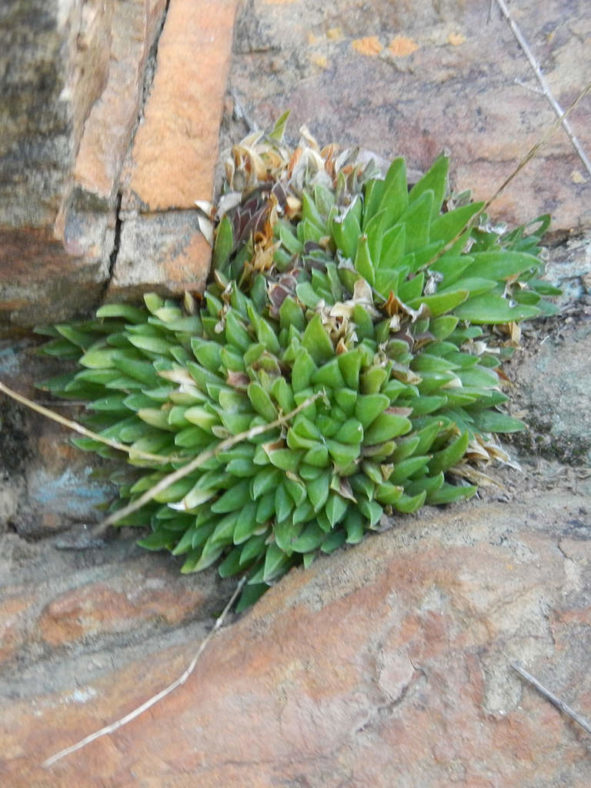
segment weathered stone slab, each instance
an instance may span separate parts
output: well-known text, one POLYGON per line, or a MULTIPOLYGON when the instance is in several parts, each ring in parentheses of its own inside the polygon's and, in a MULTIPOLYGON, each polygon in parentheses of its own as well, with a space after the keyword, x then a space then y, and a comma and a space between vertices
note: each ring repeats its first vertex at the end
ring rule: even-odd
MULTIPOLYGON (((395 155, 405 155, 410 166, 424 171, 444 148, 451 153, 453 185, 458 191, 470 188, 477 199, 490 198, 519 161, 556 121, 546 97, 534 91, 539 87, 530 66, 508 26, 494 6, 489 20, 489 3, 453 0, 443 3, 373 1, 370 7, 352 0, 322 4, 312 0, 295 0, 289 3, 255 0, 244 6, 237 24, 234 60, 230 78, 231 89, 248 116, 262 128, 268 128, 284 109, 292 109, 291 130, 293 136, 304 122, 322 143, 333 141, 365 147, 390 159, 395 155)), ((557 131, 493 206, 490 213, 512 223, 525 222, 545 212, 552 213, 555 233, 591 227, 591 179, 563 131, 557 131)), ((591 25, 584 0, 567 3, 556 0, 542 4, 526 0, 510 7, 561 105, 566 108, 591 80, 591 63, 586 54, 591 25)), ((570 122, 588 156, 591 149, 591 103, 588 96, 571 116, 570 122)))
POLYGON ((434 511, 403 519, 395 529, 317 563, 308 571, 294 571, 249 614, 213 641, 187 683, 133 723, 42 772, 38 765, 43 758, 132 709, 181 673, 197 647, 193 642, 149 656, 103 678, 86 682, 82 674, 60 694, 7 703, 2 714, 5 780, 18 785, 45 780, 91 786, 92 782, 219 786, 325 785, 440 785, 456 782, 468 785, 587 785, 591 779, 586 736, 518 677, 509 665, 517 660, 569 704, 588 716, 591 706, 589 621, 591 556, 588 527, 579 514, 585 498, 545 495, 506 505, 491 502, 434 511))
POLYGON ((143 99, 144 72, 150 48, 153 43, 166 6, 166 0, 125 0, 116 4, 113 10, 111 56, 107 82, 100 97, 93 106, 87 119, 74 170, 74 182, 82 191, 111 202, 111 208, 124 159, 127 153, 143 99))
POLYGON ((144 210, 151 211, 194 208, 194 201, 212 199, 214 169, 217 157, 218 136, 230 59, 236 0, 173 0, 170 5, 164 29, 159 42, 158 65, 148 102, 134 141, 129 187, 131 191, 125 196, 123 207, 131 207, 135 194, 144 210))
POLYGON ((141 300, 144 293, 154 290, 163 294, 181 294, 185 291, 203 292, 208 274, 211 248, 198 229, 197 211, 173 211, 151 214, 138 214, 123 221, 119 251, 107 294, 107 300, 141 300))
POLYGON ((110 274, 110 258, 114 248, 119 174, 141 106, 145 64, 166 5, 164 0, 137 0, 63 3, 11 0, 1 34, 7 36, 2 52, 6 78, 1 82, 6 101, 0 102, 0 123, 4 132, 0 144, 0 320, 12 327, 60 320, 83 313, 100 301, 110 274))

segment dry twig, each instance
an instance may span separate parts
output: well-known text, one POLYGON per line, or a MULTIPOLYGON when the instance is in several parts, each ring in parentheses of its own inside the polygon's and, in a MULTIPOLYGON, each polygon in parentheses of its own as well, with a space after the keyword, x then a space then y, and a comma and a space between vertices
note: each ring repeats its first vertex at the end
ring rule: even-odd
POLYGON ((10 388, 0 381, 0 391, 9 397, 30 409, 84 436, 104 444, 119 451, 129 454, 133 453, 135 457, 152 461, 168 463, 174 460, 180 460, 180 457, 169 457, 133 450, 131 447, 114 440, 106 438, 86 428, 80 424, 72 420, 66 418, 39 404, 10 388))
POLYGON ((517 673, 534 687, 551 703, 560 711, 569 717, 585 730, 586 732, 591 734, 591 724, 555 695, 547 689, 532 675, 517 663, 511 663, 511 666, 517 673))
POLYGON ((537 78, 543 93, 552 107, 578 155, 590 175, 591 175, 591 162, 574 133, 563 109, 555 98, 545 77, 527 41, 523 35, 519 27, 512 17, 504 0, 495 0, 501 12, 509 24, 514 35, 530 64, 537 78))
POLYGON ((128 515, 136 511, 151 500, 158 494, 189 474, 213 457, 239 443, 257 436, 286 423, 311 404, 317 399, 324 396, 324 392, 318 392, 307 399, 288 414, 282 415, 273 421, 263 425, 257 426, 222 441, 215 448, 200 454, 184 466, 164 477, 137 499, 126 506, 118 510, 96 526, 89 534, 89 539, 100 535, 109 527, 128 515))
POLYGON ((48 768, 63 758, 81 749, 97 739, 114 732, 135 719, 186 682, 194 670, 198 661, 211 639, 222 626, 227 615, 247 580, 245 576, 240 581, 230 599, 211 630, 201 643, 190 664, 180 676, 168 686, 123 717, 87 736, 75 744, 62 750, 45 760, 42 764, 43 768, 48 768))

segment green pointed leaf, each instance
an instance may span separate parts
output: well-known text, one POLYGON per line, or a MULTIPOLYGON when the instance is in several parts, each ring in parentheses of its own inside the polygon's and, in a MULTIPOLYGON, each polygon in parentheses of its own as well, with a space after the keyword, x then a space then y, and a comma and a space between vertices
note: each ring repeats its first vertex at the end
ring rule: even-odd
POLYGON ((354 260, 356 252, 358 240, 361 233, 359 219, 360 199, 357 195, 341 216, 334 219, 331 226, 331 230, 334 241, 338 248, 347 259, 354 260))
POLYGON ((331 492, 329 496, 324 509, 327 517, 332 528, 343 519, 348 507, 347 501, 337 494, 331 492))
POLYGON ((396 485, 390 482, 382 482, 376 486, 375 495, 376 499, 382 504, 387 505, 392 505, 402 497, 404 492, 404 487, 396 485))
MULTIPOLYGON (((428 307, 430 315, 434 317, 449 312, 469 298, 470 294, 469 290, 464 289, 452 292, 440 293, 429 296, 421 296, 417 299, 410 301, 409 305, 416 309, 421 303, 428 307)), ((456 309, 456 315, 458 314, 456 309)))
POLYGON ((290 110, 288 110, 281 114, 281 115, 276 121, 273 129, 268 136, 272 140, 280 143, 283 139, 290 113, 290 110))
POLYGON ((300 331, 305 330, 305 317, 302 308, 291 296, 287 296, 283 301, 279 309, 280 328, 283 329, 293 326, 300 331))
POLYGON ((356 508, 350 507, 348 510, 343 523, 347 535, 346 542, 349 544, 357 544, 363 539, 364 533, 364 520, 362 515, 356 508))
POLYGON ((196 426, 184 429, 177 433, 174 439, 175 445, 181 448, 187 448, 191 449, 199 447, 206 447, 211 443, 212 435, 207 431, 196 426))
POLYGON ((460 500, 464 500, 470 498, 477 492, 477 485, 460 486, 452 485, 444 482, 439 488, 427 494, 427 502, 432 505, 449 504, 460 500))
POLYGON ((289 517, 294 506, 294 502, 288 492, 284 483, 280 483, 275 490, 275 499, 274 503, 275 515, 277 523, 281 523, 289 517))
POLYGON ((444 472, 439 472, 438 474, 421 478, 413 481, 405 485, 405 490, 408 495, 412 497, 424 491, 428 496, 443 485, 444 481, 444 472))
POLYGON ((210 508, 211 511, 217 513, 228 513, 240 509, 250 501, 250 480, 247 479, 235 484, 222 495, 210 508))
POLYGON ((464 320, 477 324, 495 324, 519 321, 537 316, 540 312, 539 306, 519 305, 511 306, 508 300, 498 295, 486 294, 466 301, 454 310, 455 315, 464 320))
POLYGON ((447 402, 447 396, 422 396, 403 401, 399 400, 397 404, 402 407, 403 406, 412 407, 412 417, 423 416, 436 411, 444 407, 447 402))
POLYGON ((228 216, 224 214, 216 230, 212 256, 212 269, 224 273, 227 271, 230 257, 234 247, 234 240, 232 223, 228 216))
POLYGON ((479 413, 473 413, 474 424, 477 429, 484 432, 505 433, 521 431, 525 429, 526 425, 521 421, 517 419, 500 412, 486 410, 479 413))
POLYGON ((431 219, 434 220, 439 216, 442 204, 447 192, 447 175, 449 167, 449 159, 444 155, 440 155, 427 172, 413 187, 409 193, 409 202, 413 202, 428 190, 432 191, 434 195, 431 215, 431 219))
POLYGON ((325 504, 328 498, 331 474, 328 470, 312 481, 308 483, 307 490, 308 498, 313 507, 314 512, 318 512, 325 504))
POLYGON ((310 382, 314 385, 323 385, 333 389, 339 389, 345 387, 345 381, 340 368, 340 357, 335 357, 318 368, 312 375, 310 382))
POLYGON ((257 583, 255 584, 247 584, 242 592, 239 600, 236 606, 236 612, 240 613, 246 610, 255 604, 258 599, 268 590, 269 586, 264 583, 257 583))
POLYGON ((218 371, 222 364, 222 346, 218 343, 213 341, 205 340, 199 337, 195 337, 191 339, 191 346, 194 356, 202 366, 214 373, 218 371))
POLYGON ((411 423, 409 419, 396 413, 388 412, 383 412, 372 422, 370 427, 366 429, 365 438, 365 444, 370 445, 384 442, 403 434, 407 433, 411 428, 411 423))
POLYGON ((274 489, 276 485, 281 477, 279 470, 273 467, 267 466, 258 471, 252 479, 250 483, 250 495, 254 500, 274 489))
POLYGON ((144 301, 149 311, 153 314, 164 307, 165 303, 161 297, 154 293, 144 294, 144 301))
POLYGON ((427 493, 423 491, 413 496, 403 495, 393 504, 394 508, 403 513, 412 513, 416 511, 424 504, 427 493))
POLYGON ((306 500, 307 496, 306 486, 301 481, 287 477, 282 481, 287 491, 297 507, 299 507, 306 500))
POLYGON ((334 392, 334 397, 338 406, 342 409, 347 416, 353 416, 358 395, 356 390, 349 388, 343 388, 334 392))
MULTIPOLYGON (((192 424, 197 426, 206 431, 211 431, 211 427, 219 423, 218 416, 201 406, 195 406, 186 409, 184 413, 184 418, 192 424)), ((137 413, 141 418, 141 411, 137 413)))
POLYGON ((313 375, 317 368, 311 355, 305 347, 300 347, 297 352, 297 356, 292 369, 292 388, 295 393, 302 391, 309 387, 313 375))
POLYGON ((302 455, 302 451, 295 451, 287 448, 272 450, 267 452, 271 464, 280 469, 286 471, 297 472, 302 455))
POLYGON ((384 186, 378 208, 378 210, 387 210, 387 221, 384 226, 390 227, 400 219, 408 205, 408 192, 405 161, 401 158, 396 158, 390 166, 384 180, 384 186))
POLYGON ((405 459, 397 463, 389 479, 392 484, 400 484, 412 476, 427 465, 431 459, 431 455, 417 455, 405 459))
POLYGON ((247 388, 247 395, 255 411, 268 421, 272 421, 276 419, 278 415, 275 407, 269 395, 261 385, 257 382, 252 382, 247 388))
POLYGON ((389 373, 387 369, 383 367, 376 366, 364 371, 361 376, 361 390, 363 394, 374 394, 379 393, 383 385, 389 377, 389 373))
MULTIPOLYGON (((92 369, 104 369, 113 367, 113 357, 117 350, 111 348, 107 349, 103 348, 92 348, 80 357, 79 362, 82 366, 92 369)), ((61 342, 67 350, 72 347, 68 340, 58 340, 54 343, 48 343, 43 350, 47 353, 47 348, 51 345, 56 345, 61 342)), ((80 353, 76 348, 75 357, 80 353)))
POLYGON ((314 201, 308 192, 305 189, 302 194, 302 215, 303 219, 312 223, 320 230, 322 235, 327 235, 328 233, 325 220, 319 210, 314 201))
POLYGON ((382 198, 385 186, 385 181, 380 179, 373 179, 366 182, 364 190, 363 230, 365 230, 370 221, 374 218, 378 211, 382 198))
POLYGON ((471 203, 471 204, 457 208, 433 219, 430 230, 430 237, 431 241, 450 241, 466 229, 470 221, 478 212, 483 207, 483 203, 471 203))
POLYGON ((364 432, 361 422, 356 419, 350 419, 343 423, 336 434, 336 436, 340 442, 348 444, 358 444, 363 440, 364 432))
POLYGON ((372 286, 375 284, 375 270, 369 247, 368 236, 364 234, 359 237, 354 263, 354 266, 358 273, 372 286))
POLYGON ((331 532, 324 540, 321 546, 321 551, 326 554, 329 554, 333 552, 344 544, 346 540, 346 532, 340 528, 339 530, 331 532))
POLYGON ((383 394, 370 394, 366 395, 361 395, 358 397, 355 409, 355 416, 360 422, 365 429, 371 425, 375 420, 390 404, 389 398, 383 394))
POLYGON ((157 551, 164 549, 171 550, 175 540, 174 534, 164 530, 159 530, 137 541, 138 545, 148 550, 157 551))
POLYGON ((148 316, 144 309, 127 304, 120 303, 104 304, 99 308, 96 313, 97 318, 122 318, 130 323, 139 324, 144 322, 148 316))
POLYGON ((256 514, 255 516, 258 524, 262 524, 267 522, 274 515, 274 491, 270 491, 258 499, 256 514))
POLYGON ((292 541, 291 546, 295 552, 304 554, 309 553, 319 548, 326 537, 325 532, 315 523, 311 523, 306 526, 298 537, 292 541))
POLYGON ((540 260, 533 255, 519 252, 514 252, 503 250, 472 253, 474 260, 468 270, 470 277, 482 277, 487 279, 504 280, 517 276, 526 271, 537 271, 541 265, 540 260))
POLYGON ((241 554, 241 549, 233 549, 219 565, 218 570, 220 577, 225 578, 238 574, 243 569, 240 562, 241 554))
POLYGON ((331 359, 334 355, 334 349, 331 341, 322 324, 321 318, 319 314, 315 314, 308 324, 302 338, 302 345, 309 353, 316 364, 321 364, 331 359))
POLYGON ((296 525, 310 521, 314 517, 314 512, 311 503, 306 499, 300 506, 298 506, 293 515, 293 521, 294 525, 296 525))
POLYGON ((305 453, 302 460, 309 465, 319 468, 327 467, 329 459, 327 446, 321 443, 317 443, 305 453))
POLYGON ((367 520, 370 528, 374 528, 379 522, 383 513, 383 507, 376 501, 361 500, 359 503, 359 509, 361 513, 367 520))
POLYGON ((429 464, 429 473, 433 475, 442 471, 446 471, 458 463, 465 454, 469 441, 469 432, 464 432, 444 449, 435 453, 429 464))
POLYGON ((229 309, 225 316, 225 336, 227 342, 243 352, 247 350, 253 342, 238 314, 234 309, 229 309))
POLYGON ((429 240, 431 215, 434 199, 433 191, 429 190, 420 195, 414 202, 410 203, 404 214, 400 217, 399 222, 404 224, 406 228, 406 253, 412 252, 418 250, 427 245, 429 240))
POLYGON ((233 541, 235 545, 240 545, 250 539, 259 526, 255 518, 257 506, 255 502, 248 502, 241 510, 237 519, 233 534, 233 541))
POLYGON ((254 560, 262 557, 265 553, 265 547, 268 537, 268 532, 266 529, 265 533, 252 536, 243 546, 240 559, 242 566, 246 566, 254 560))
POLYGON ((149 408, 143 408, 138 411, 137 415, 141 420, 150 425, 159 429, 166 430, 170 430, 172 429, 168 422, 168 415, 166 412, 159 409, 149 408))
POLYGON ((347 467, 358 458, 360 450, 359 444, 347 444, 333 439, 329 439, 325 442, 331 457, 337 466, 341 468, 345 468, 347 467))
POLYGON ((354 349, 338 355, 337 358, 340 370, 345 380, 346 386, 350 389, 356 391, 359 384, 359 377, 362 361, 362 355, 358 349, 354 349))

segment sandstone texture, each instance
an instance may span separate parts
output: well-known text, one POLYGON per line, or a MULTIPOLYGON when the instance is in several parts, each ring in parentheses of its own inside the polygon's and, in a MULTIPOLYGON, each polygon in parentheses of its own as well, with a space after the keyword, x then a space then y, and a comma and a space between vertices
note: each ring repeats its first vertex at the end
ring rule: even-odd
MULTIPOLYGON (((294 571, 241 620, 214 638, 188 682, 150 711, 122 729, 42 771, 38 764, 46 757, 123 714, 180 675, 198 646, 185 629, 183 643, 131 661, 111 673, 76 662, 76 680, 49 694, 15 676, 1 720, 5 762, 0 769, 5 784, 218 785, 262 786, 285 785, 341 786, 379 785, 585 786, 591 778, 588 737, 517 676, 510 664, 519 662, 579 712, 591 710, 589 497, 531 494, 507 504, 490 501, 400 520, 392 531, 370 538, 357 548, 318 562, 308 571, 294 571)), ((63 648, 71 661, 83 642, 104 641, 127 628, 135 610, 135 627, 146 626, 160 613, 168 626, 183 619, 208 579, 172 586, 168 571, 145 563, 137 575, 137 558, 123 578, 116 576, 63 593, 41 610, 33 636, 44 659, 54 660, 63 648)), ((5 614, 12 624, 8 648, 32 651, 31 634, 18 625, 27 610, 40 606, 32 594, 19 596, 5 614)), ((80 571, 65 582, 79 584, 80 571)))
MULTIPOLYGON (((495 483, 470 502, 398 518, 388 531, 290 574, 250 610, 213 637, 187 682, 136 720, 46 769, 43 760, 134 709, 185 671, 236 586, 214 573, 180 576, 180 559, 139 549, 133 528, 81 550, 67 550, 102 516, 95 506, 112 496, 108 468, 70 446, 67 431, 0 397, 0 784, 8 786, 351 786, 587 787, 591 782, 590 736, 519 677, 511 665, 519 663, 587 720, 591 720, 591 444, 589 365, 591 300, 590 178, 562 131, 557 131, 491 208, 493 218, 513 223, 550 210, 554 218, 547 277, 563 287, 560 316, 523 327, 521 348, 506 369, 513 412, 531 425, 531 432, 508 439, 505 446, 521 467, 489 468, 495 483)), ((293 109, 288 133, 293 139, 304 122, 321 142, 340 141, 390 156, 404 154, 412 170, 425 170, 443 147, 451 152, 456 190, 472 187, 478 197, 488 197, 555 120, 523 53, 493 4, 455 0, 431 1, 207 0, 7 0, 0 11, 0 297, 0 380, 54 408, 33 385, 63 370, 35 353, 37 341, 24 328, 89 310, 103 299, 139 299, 145 290, 173 293, 204 288, 209 257, 192 202, 210 197, 225 149, 255 126, 268 127, 283 109, 293 109)), ((583 0, 524 1, 510 7, 563 108, 589 83, 591 27, 583 0)), ((591 151, 589 95, 569 118, 582 146, 591 151)), ((58 412, 75 419, 79 405, 63 402, 58 412)))
MULTIPOLYGON (((251 123, 266 129, 285 109, 292 109, 291 130, 294 134, 305 123, 321 142, 337 141, 365 147, 390 159, 395 155, 405 155, 410 166, 424 171, 443 149, 450 153, 456 190, 471 189, 476 199, 490 198, 519 161, 556 121, 546 97, 536 92, 539 87, 529 63, 496 6, 474 1, 408 2, 341 0, 328 4, 307 0, 277 3, 272 0, 248 0, 239 16, 230 85, 238 116, 245 115, 251 123)), ((591 221, 591 179, 563 131, 556 131, 530 163, 491 208, 491 215, 512 223, 522 223, 550 211, 555 234, 589 229, 591 221)), ((566 3, 556 0, 542 4, 526 0, 510 8, 559 102, 566 109, 591 80, 591 62, 587 56, 591 27, 584 0, 566 3)), ((585 151, 591 149, 591 100, 588 95, 571 115, 571 124, 585 151)))
POLYGON ((0 58, 0 88, 4 99, 0 113, 0 308, 0 326, 5 333, 12 327, 67 319, 98 306, 108 288, 110 297, 138 297, 139 287, 177 293, 183 289, 201 290, 208 272, 211 251, 196 229, 195 216, 185 219, 185 237, 173 249, 167 239, 159 246, 161 225, 169 226, 168 236, 177 230, 175 212, 180 206, 194 214, 194 200, 212 198, 219 129, 229 65, 236 0, 116 0, 62 1, 10 0, 0 13, 0 41, 4 44, 0 58), (126 246, 121 266, 117 266, 120 244, 139 233, 151 252, 148 260, 142 250, 126 246), (151 214, 144 223, 137 210, 151 214))

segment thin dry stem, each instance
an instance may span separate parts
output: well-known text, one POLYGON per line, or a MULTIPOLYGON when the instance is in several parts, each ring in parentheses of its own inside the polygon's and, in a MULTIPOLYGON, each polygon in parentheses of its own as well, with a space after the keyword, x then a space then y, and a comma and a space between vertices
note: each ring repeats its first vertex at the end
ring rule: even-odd
POLYGON ((92 538, 103 533, 106 529, 128 515, 136 511, 149 502, 159 493, 165 490, 173 484, 183 478, 218 454, 245 440, 249 440, 276 427, 281 426, 290 420, 320 397, 324 396, 324 392, 318 392, 307 399, 288 414, 282 415, 273 421, 250 429, 222 441, 215 448, 200 454, 184 466, 164 477, 156 484, 137 499, 126 506, 118 510, 96 526, 90 533, 88 537, 92 538))
POLYGON ((180 457, 169 457, 133 450, 131 447, 114 440, 106 438, 86 428, 80 424, 64 417, 39 404, 10 388, 0 381, 0 391, 9 397, 30 409, 84 436, 104 444, 110 447, 128 454, 133 453, 134 457, 152 461, 169 463, 174 460, 180 460, 180 457))
POLYGON ((504 0, 495 0, 498 6, 505 18, 508 22, 515 37, 527 58, 537 78, 543 93, 552 107, 578 155, 589 174, 591 175, 591 162, 574 133, 561 106, 555 98, 547 81, 528 43, 514 19, 512 17, 504 0))
POLYGON ((512 663, 511 666, 515 671, 534 687, 551 703, 563 713, 569 717, 580 726, 588 733, 591 734, 591 724, 563 701, 546 688, 533 676, 518 663, 512 663))
POLYGON ((199 659, 210 641, 220 628, 243 587, 247 577, 243 577, 238 584, 233 594, 215 623, 213 628, 201 643, 190 664, 178 678, 165 688, 123 717, 87 736, 75 744, 62 750, 45 760, 42 764, 43 768, 48 768, 63 758, 81 749, 94 741, 119 729, 135 719, 171 693, 180 686, 184 684, 193 672, 199 659))
POLYGON ((562 124, 562 120, 570 115, 582 100, 591 90, 591 81, 584 88, 563 114, 546 131, 537 143, 529 150, 510 174, 501 184, 493 194, 451 240, 436 254, 429 261, 423 265, 421 269, 426 269, 439 259, 452 248, 465 232, 476 225, 480 218, 489 208, 492 203, 500 196, 519 173, 537 154, 540 149, 562 124))

